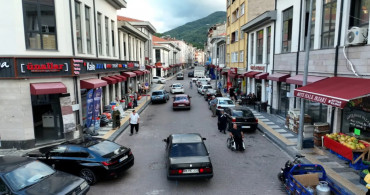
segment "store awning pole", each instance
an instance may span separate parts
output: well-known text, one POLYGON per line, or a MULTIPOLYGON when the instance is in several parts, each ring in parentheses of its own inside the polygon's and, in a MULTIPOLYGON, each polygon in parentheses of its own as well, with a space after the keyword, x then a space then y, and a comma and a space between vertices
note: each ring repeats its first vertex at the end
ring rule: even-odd
MULTIPOLYGON (((307 28, 308 28, 305 46, 305 62, 304 69, 303 86, 307 86, 308 66, 309 60, 310 46, 311 30, 312 12, 313 0, 310 0, 310 6, 309 10, 308 23, 307 28)), ((301 99, 301 105, 299 123, 299 127, 297 144, 297 148, 300 150, 302 150, 303 142, 303 131, 304 125, 305 105, 305 100, 303 99, 301 99)), ((298 50, 299 52, 299 47, 298 50)))

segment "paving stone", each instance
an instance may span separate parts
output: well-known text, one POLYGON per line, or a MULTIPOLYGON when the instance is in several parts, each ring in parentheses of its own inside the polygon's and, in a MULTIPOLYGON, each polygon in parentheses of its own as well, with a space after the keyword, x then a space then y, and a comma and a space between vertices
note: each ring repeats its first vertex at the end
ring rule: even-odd
POLYGON ((343 167, 345 168, 332 168, 335 172, 339 173, 348 172, 353 172, 354 170, 354 169, 347 167, 343 167))
POLYGON ((355 182, 359 182, 359 175, 356 174, 352 172, 347 172, 343 173, 340 173, 341 176, 349 180, 354 180, 355 182))
POLYGON ((275 131, 280 133, 284 132, 288 132, 286 130, 282 129, 274 129, 275 131))
POLYGON ((337 162, 323 162, 321 159, 320 161, 324 163, 321 163, 329 167, 334 168, 346 168, 337 162))
POLYGON ((282 134, 281 132, 281 136, 282 135, 285 137, 293 137, 295 136, 289 133, 284 133, 282 134))
POLYGON ((265 122, 265 124, 270 125, 274 125, 276 123, 272 122, 265 122))
POLYGON ((274 129, 279 128, 281 127, 277 125, 270 125, 270 127, 274 129))
POLYGON ((297 142, 298 139, 296 138, 289 138, 288 140, 292 142, 297 142))
POLYGON ((260 119, 261 121, 266 122, 271 121, 269 119, 263 118, 265 119, 260 119))

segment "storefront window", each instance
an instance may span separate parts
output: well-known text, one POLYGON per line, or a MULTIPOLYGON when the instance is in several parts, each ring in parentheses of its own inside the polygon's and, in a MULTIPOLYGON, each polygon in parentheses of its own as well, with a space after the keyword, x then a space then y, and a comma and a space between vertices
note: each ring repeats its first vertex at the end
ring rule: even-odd
POLYGON ((306 100, 303 101, 306 101, 305 108, 305 113, 309 115, 312 119, 312 121, 313 123, 318 122, 327 122, 327 112, 328 106, 324 104, 321 104, 319 103, 306 100))
POLYGON ((279 104, 278 114, 284 117, 286 117, 287 114, 289 109, 289 98, 287 97, 287 93, 290 92, 290 84, 284 83, 286 82, 281 82, 280 85, 279 104))
POLYGON ((263 58, 263 44, 264 32, 265 31, 261 30, 257 32, 257 44, 256 59, 256 63, 258 64, 262 64, 263 58))
POLYGON ((358 131, 357 134, 358 134, 362 137, 366 137, 366 138, 370 137, 370 97, 364 97, 366 98, 362 98, 354 100, 348 103, 346 107, 343 109, 342 118, 342 122, 341 129, 343 133, 352 133, 356 130, 358 131))
POLYGON ((97 16, 97 23, 98 39, 98 49, 99 55, 102 55, 102 28, 101 23, 102 23, 101 19, 102 21, 102 17, 101 13, 98 13, 97 16))
POLYGON ((27 50, 28 49, 53 50, 57 50, 56 32, 55 11, 54 4, 54 0, 23 0, 24 22, 26 45, 27 50))
POLYGON ((109 20, 108 17, 105 17, 105 36, 106 40, 105 38, 106 52, 106 56, 110 56, 110 53, 109 46, 110 48, 109 43, 109 29, 108 31, 109 22, 108 24, 109 20))

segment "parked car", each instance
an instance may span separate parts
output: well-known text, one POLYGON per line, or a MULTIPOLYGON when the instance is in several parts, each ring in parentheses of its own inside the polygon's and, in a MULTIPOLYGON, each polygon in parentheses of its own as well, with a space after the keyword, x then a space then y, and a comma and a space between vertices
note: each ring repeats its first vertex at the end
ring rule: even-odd
POLYGON ((196 81, 196 85, 198 88, 202 86, 203 85, 208 85, 210 84, 206 81, 196 81))
POLYGON ((158 91, 153 91, 151 97, 151 103, 162 102, 166 103, 169 99, 169 95, 167 91, 165 90, 156 90, 158 91))
POLYGON ((132 154, 131 149, 120 145, 111 141, 99 138, 90 138, 68 141, 55 146, 44 147, 30 152, 25 155, 35 158, 48 164, 56 168, 55 169, 71 173, 79 176, 83 178, 91 185, 95 184, 100 179, 119 176, 118 175, 122 172, 133 166, 134 162, 134 155, 132 154))
POLYGON ((178 81, 179 80, 183 80, 184 78, 184 77, 183 73, 178 73, 176 77, 178 81))
POLYGON ((216 96, 216 90, 211 88, 209 89, 207 89, 204 93, 204 97, 205 101, 209 101, 210 100, 212 96, 216 96))
POLYGON ((181 94, 179 95, 175 95, 173 99, 174 99, 173 104, 173 110, 180 109, 189 109, 190 111, 191 107, 191 99, 190 101, 191 97, 189 95, 185 94, 181 94))
POLYGON ((224 109, 228 107, 235 107, 235 105, 233 101, 229 98, 225 97, 217 97, 216 100, 217 98, 216 114, 219 115, 221 109, 224 109))
POLYGON ((185 134, 171 134, 170 136, 163 140, 166 144, 167 170, 167 179, 183 179, 206 178, 208 179, 213 177, 213 168, 209 154, 209 153, 204 143, 205 138, 202 138, 200 134, 196 133, 189 133, 185 134))
POLYGON ((188 77, 194 77, 194 71, 189 71, 188 73, 188 77))
POLYGON ((159 83, 163 84, 166 83, 166 79, 162 77, 154 76, 153 75, 152 82, 155 83, 159 83))
POLYGON ((210 85, 202 85, 199 89, 198 87, 198 92, 199 94, 204 95, 204 92, 209 89, 212 89, 212 86, 210 85))
POLYGON ((258 124, 258 119, 253 115, 252 111, 247 108, 243 107, 228 107, 223 109, 227 118, 227 130, 231 125, 232 123, 236 123, 242 130, 243 131, 252 131, 252 132, 256 131, 258 124))
POLYGON ((184 93, 184 88, 182 84, 178 83, 173 83, 175 84, 170 85, 170 91, 172 94, 177 93, 184 93))
POLYGON ((12 194, 23 195, 29 194, 38 195, 71 194, 80 195, 85 194, 89 191, 90 187, 84 179, 70 174, 55 170, 51 167, 35 159, 25 157, 9 156, 2 156, 0 159, 0 194, 4 194, 8 195, 12 194))

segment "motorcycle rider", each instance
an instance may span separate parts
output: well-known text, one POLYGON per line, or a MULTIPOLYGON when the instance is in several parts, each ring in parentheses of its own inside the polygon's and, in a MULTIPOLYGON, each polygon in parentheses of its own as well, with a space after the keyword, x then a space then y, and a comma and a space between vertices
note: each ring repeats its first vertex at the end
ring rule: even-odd
POLYGON ((239 129, 236 123, 233 123, 232 128, 229 129, 230 135, 232 138, 233 136, 236 146, 236 150, 243 151, 244 151, 243 142, 244 134, 241 130, 240 127, 239 129))

